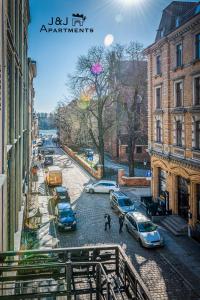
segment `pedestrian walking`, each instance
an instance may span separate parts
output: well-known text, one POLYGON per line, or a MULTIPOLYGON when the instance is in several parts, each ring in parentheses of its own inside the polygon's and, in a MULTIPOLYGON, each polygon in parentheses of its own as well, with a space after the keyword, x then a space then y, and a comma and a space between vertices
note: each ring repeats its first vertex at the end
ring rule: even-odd
POLYGON ((105 220, 105 231, 107 231, 107 226, 110 230, 111 226, 111 218, 109 214, 105 214, 104 216, 105 220))
POLYGON ((124 216, 122 213, 119 217, 119 233, 121 233, 123 228, 124 220, 124 216))

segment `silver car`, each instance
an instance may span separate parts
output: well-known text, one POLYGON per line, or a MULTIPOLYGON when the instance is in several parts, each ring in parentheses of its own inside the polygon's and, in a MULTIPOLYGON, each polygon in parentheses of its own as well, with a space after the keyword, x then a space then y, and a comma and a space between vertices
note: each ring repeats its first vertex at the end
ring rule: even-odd
POLYGON ((101 181, 91 184, 90 184, 85 187, 85 191, 91 193, 109 193, 115 191, 119 191, 120 189, 118 185, 115 181, 101 180, 101 181))
POLYGON ((164 240, 159 231, 156 225, 152 223, 152 221, 146 217, 146 216, 139 212, 131 212, 126 214, 125 219, 125 224, 128 231, 129 232, 140 242, 141 246, 148 248, 158 247, 160 246, 164 246, 164 240))

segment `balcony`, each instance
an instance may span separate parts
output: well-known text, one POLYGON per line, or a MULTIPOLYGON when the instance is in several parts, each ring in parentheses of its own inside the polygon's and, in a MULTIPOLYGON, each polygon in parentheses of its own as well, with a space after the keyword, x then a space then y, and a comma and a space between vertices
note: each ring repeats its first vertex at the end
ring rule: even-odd
POLYGON ((99 300, 108 299, 112 300, 123 299, 139 299, 146 300, 151 298, 147 289, 125 253, 121 247, 117 245, 97 246, 89 247, 65 248, 45 250, 38 250, 0 253, 0 299, 53 299, 80 299, 95 299, 99 300))

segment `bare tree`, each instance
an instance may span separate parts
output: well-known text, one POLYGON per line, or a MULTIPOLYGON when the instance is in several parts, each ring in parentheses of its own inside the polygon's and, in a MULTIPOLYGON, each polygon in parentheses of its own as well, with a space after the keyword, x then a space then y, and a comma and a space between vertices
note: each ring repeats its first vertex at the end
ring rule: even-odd
POLYGON ((122 100, 124 112, 125 112, 127 119, 126 125, 128 138, 128 154, 129 172, 129 176, 134 176, 134 158, 136 142, 140 142, 147 136, 147 132, 145 132, 145 127, 143 126, 143 122, 147 122, 146 117, 145 110, 147 113, 147 107, 145 107, 147 102, 143 100, 147 97, 146 93, 147 89, 147 67, 145 59, 143 55, 143 47, 140 43, 136 42, 131 42, 126 50, 132 71, 129 76, 129 80, 124 81, 123 79, 121 82, 121 89, 123 100, 122 100))
POLYGON ((98 152, 99 156, 99 162, 103 167, 103 174, 104 172, 104 136, 107 130, 111 127, 113 122, 112 118, 108 118, 107 113, 112 104, 115 100, 115 92, 114 85, 111 90, 112 75, 110 70, 111 66, 108 55, 104 48, 100 47, 92 47, 88 52, 88 54, 81 56, 78 60, 76 74, 70 78, 71 86, 72 89, 79 98, 83 95, 83 102, 84 100, 84 94, 87 98, 88 91, 92 91, 88 102, 86 106, 82 111, 83 120, 87 126, 90 136, 94 145, 98 152))

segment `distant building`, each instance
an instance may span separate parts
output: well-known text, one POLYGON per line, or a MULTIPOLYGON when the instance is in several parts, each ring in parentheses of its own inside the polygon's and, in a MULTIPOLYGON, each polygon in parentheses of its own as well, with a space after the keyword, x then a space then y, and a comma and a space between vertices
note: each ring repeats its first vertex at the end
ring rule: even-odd
POLYGON ((27 191, 29 175, 29 159, 28 154, 30 129, 29 118, 29 83, 28 76, 29 74, 27 52, 28 48, 28 26, 30 21, 29 0, 20 0, 18 1, 8 0, 6 1, 0 1, 0 87, 0 251, 19 249, 20 243, 20 237, 23 215, 24 200, 24 195, 27 191))
POLYGON ((42 113, 37 113, 38 123, 38 125, 40 130, 47 130, 54 129, 56 128, 56 124, 55 117, 53 113, 48 113, 40 112, 42 113))
POLYGON ((188 221, 194 230, 200 225, 200 4, 196 2, 174 1, 164 9, 156 37, 155 43, 149 46, 145 51, 148 56, 148 64, 149 130, 149 151, 151 156, 152 176, 152 192, 154 197, 159 199, 164 202, 166 208, 188 221))
POLYGON ((114 159, 121 162, 128 162, 128 138, 129 140, 128 131, 128 122, 127 115, 123 108, 123 102, 126 101, 132 102, 132 96, 131 91, 132 85, 137 75, 138 69, 141 69, 142 79, 141 85, 139 88, 139 94, 137 106, 137 116, 139 120, 140 126, 140 133, 137 139, 134 154, 134 161, 136 162, 143 163, 150 160, 149 155, 147 151, 148 143, 148 124, 147 119, 148 115, 147 106, 147 61, 122 61, 118 73, 116 76, 116 81, 120 88, 121 93, 120 94, 110 109, 109 113, 113 115, 114 114, 117 121, 116 125, 105 135, 105 151, 114 159))

